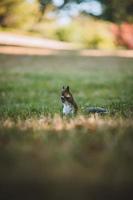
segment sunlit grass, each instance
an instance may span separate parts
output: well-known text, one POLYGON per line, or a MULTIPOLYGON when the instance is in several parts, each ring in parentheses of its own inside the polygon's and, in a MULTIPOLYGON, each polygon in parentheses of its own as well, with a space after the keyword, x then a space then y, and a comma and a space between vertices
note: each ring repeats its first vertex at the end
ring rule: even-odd
POLYGON ((124 127, 128 127, 128 126, 132 125, 132 120, 119 118, 119 119, 114 120, 114 119, 108 117, 104 118, 97 116, 99 115, 93 115, 93 114, 89 117, 79 115, 76 117, 71 118, 65 117, 62 118, 60 115, 56 115, 52 117, 48 116, 47 117, 33 118, 33 117, 25 119, 25 120, 18 119, 14 121, 13 119, 8 118, 4 120, 1 120, 1 127, 4 128, 10 129, 11 128, 16 128, 22 130, 27 130, 40 131, 38 130, 45 131, 64 131, 76 129, 84 129, 87 131, 92 130, 90 131, 95 132, 100 129, 112 128, 116 128, 120 129, 124 127))

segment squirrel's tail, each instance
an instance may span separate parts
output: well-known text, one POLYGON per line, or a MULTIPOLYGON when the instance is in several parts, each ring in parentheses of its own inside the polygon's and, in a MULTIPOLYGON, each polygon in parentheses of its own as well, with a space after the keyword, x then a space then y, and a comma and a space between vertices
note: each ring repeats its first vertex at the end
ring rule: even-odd
POLYGON ((108 114, 109 112, 107 109, 99 107, 88 107, 85 109, 86 113, 93 113, 93 114, 97 113, 102 114, 108 114))

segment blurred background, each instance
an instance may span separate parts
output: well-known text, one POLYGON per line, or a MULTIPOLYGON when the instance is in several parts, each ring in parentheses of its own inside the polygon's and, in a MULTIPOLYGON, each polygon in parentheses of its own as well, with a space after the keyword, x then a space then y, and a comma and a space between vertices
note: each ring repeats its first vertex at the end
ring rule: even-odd
MULTIPOLYGON (((21 34, 27 34, 30 36, 37 36, 54 40, 67 42, 72 43, 78 48, 101 49, 133 49, 133 23, 133 0, 124 1, 118 0, 54 0, 0 0, 0 32, 7 32, 21 34)), ((5 42, 4 41, 3 35, 0 35, 0 43, 5 43, 9 40, 9 35, 5 37, 7 37, 5 42)))

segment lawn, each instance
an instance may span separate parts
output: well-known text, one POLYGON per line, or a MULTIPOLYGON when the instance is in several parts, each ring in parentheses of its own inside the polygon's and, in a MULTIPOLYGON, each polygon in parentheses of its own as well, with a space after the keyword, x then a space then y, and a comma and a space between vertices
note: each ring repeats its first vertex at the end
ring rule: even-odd
POLYGON ((132 122, 133 114, 133 58, 115 57, 89 57, 81 56, 74 53, 62 52, 56 55, 43 56, 19 55, 11 55, 1 54, 0 57, 0 153, 0 172, 1 198, 6 199, 78 199, 127 199, 132 195, 133 175, 132 171, 133 167, 133 126, 132 122), (74 118, 61 118, 61 111, 60 92, 63 85, 69 85, 79 107, 79 114, 74 118), (109 111, 108 115, 95 117, 84 112, 88 106, 98 106, 107 108, 109 111))

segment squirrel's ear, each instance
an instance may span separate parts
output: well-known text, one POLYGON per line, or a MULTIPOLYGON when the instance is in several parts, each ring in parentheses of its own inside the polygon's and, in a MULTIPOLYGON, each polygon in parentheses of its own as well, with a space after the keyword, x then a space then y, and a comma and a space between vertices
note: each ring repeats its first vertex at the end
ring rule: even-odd
POLYGON ((69 91, 69 86, 68 87, 67 85, 66 90, 69 91))
POLYGON ((66 88, 63 86, 62 89, 63 90, 66 88))

